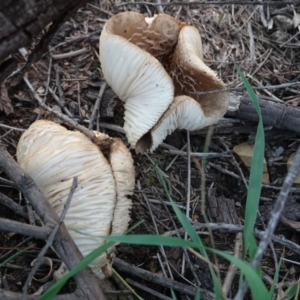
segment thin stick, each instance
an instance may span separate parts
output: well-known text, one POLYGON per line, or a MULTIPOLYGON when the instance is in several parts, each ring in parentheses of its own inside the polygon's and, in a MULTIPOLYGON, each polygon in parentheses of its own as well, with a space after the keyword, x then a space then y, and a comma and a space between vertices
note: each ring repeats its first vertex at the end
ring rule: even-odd
POLYGON ((26 129, 18 128, 14 127, 2 124, 0 124, 0 128, 1 127, 13 130, 18 131, 24 132, 25 130, 26 129))
MULTIPOLYGON (((172 165, 177 159, 179 156, 180 155, 176 155, 172 160, 169 165, 165 168, 165 172, 166 170, 167 172, 172 165)), ((186 144, 179 150, 181 151, 185 150, 185 149, 187 146, 187 144, 186 144)))
MULTIPOLYGON (((231 232, 241 232, 244 230, 244 226, 231 224, 221 223, 195 223, 193 226, 195 230, 201 230, 210 228, 212 230, 225 230, 231 232)), ((282 236, 280 236, 272 235, 272 238, 273 242, 277 243, 285 247, 298 254, 300 254, 300 246, 282 236)), ((181 234, 184 235, 185 231, 184 227, 179 229, 175 230, 166 232, 162 235, 167 236, 169 236, 181 234)), ((262 231, 255 229, 254 232, 255 236, 259 237, 261 240, 266 232, 262 231)))
POLYGON ((43 103, 42 99, 39 96, 35 91, 31 84, 26 76, 22 77, 32 93, 34 97, 38 102, 39 105, 44 109, 48 111, 60 119, 67 124, 71 125, 74 128, 80 131, 90 138, 93 139, 95 136, 94 132, 89 130, 85 127, 81 125, 80 125, 75 121, 71 119, 65 115, 59 112, 52 109, 43 103))
POLYGON ((239 180, 242 178, 238 175, 221 167, 221 166, 214 164, 210 162, 206 164, 208 165, 206 166, 209 166, 218 170, 223 173, 233 177, 239 180))
POLYGON ((103 82, 101 85, 96 101, 93 109, 88 129, 90 130, 94 129, 93 128, 94 121, 96 117, 97 112, 99 111, 101 100, 102 98, 107 85, 106 82, 103 82))
POLYGON ((51 232, 51 231, 47 229, 44 227, 39 227, 31 225, 30 225, 16 221, 11 220, 3 218, 0 218, 0 229, 4 231, 13 232, 27 236, 33 237, 39 239, 47 239, 47 238, 51 232))
MULTIPOLYGON (((274 207, 271 212, 271 216, 267 228, 261 241, 259 244, 257 251, 251 265, 253 269, 257 268, 262 258, 265 251, 272 239, 272 236, 278 223, 280 219, 280 216, 283 210, 288 196, 291 188, 298 174, 300 167, 300 146, 296 153, 294 161, 288 172, 283 184, 282 188, 279 194, 275 203, 274 207)), ((240 300, 244 299, 244 296, 248 289, 248 283, 245 281, 238 291, 234 299, 236 300, 240 300)))
POLYGON ((126 278, 126 282, 127 282, 132 285, 148 293, 158 298, 156 299, 168 300, 172 300, 172 298, 170 298, 154 290, 149 288, 144 285, 137 282, 129 278, 126 278))
POLYGON ((55 46, 51 48, 47 52, 43 54, 43 57, 57 48, 62 47, 60 46, 65 46, 65 45, 81 41, 82 40, 87 39, 94 35, 97 35, 101 33, 102 29, 98 29, 100 30, 96 30, 91 33, 84 35, 79 36, 74 38, 58 44, 55 46))
MULTIPOLYGON (((233 280, 237 271, 237 266, 231 263, 228 269, 228 271, 225 277, 222 289, 224 296, 228 297, 228 294, 230 291, 233 280)), ((234 252, 234 256, 241 259, 243 240, 243 236, 242 232, 238 232, 236 235, 236 238, 234 252)))
POLYGON ((31 282, 36 272, 40 266, 42 262, 42 260, 45 255, 47 251, 52 245, 58 231, 66 215, 70 205, 72 198, 77 187, 77 177, 74 177, 72 183, 69 194, 60 217, 59 221, 54 228, 48 239, 46 244, 43 248, 39 253, 32 268, 22 289, 23 300, 26 300, 27 296, 28 288, 31 284, 31 282))
MULTIPOLYGON (((156 223, 155 220, 150 204, 147 197, 143 192, 142 195, 147 205, 148 210, 149 210, 153 225, 154 225, 155 230, 156 234, 159 234, 159 231, 156 223)), ((167 259, 166 253, 164 248, 163 246, 159 246, 161 252, 164 259, 166 263, 169 275, 170 278, 174 279, 173 276, 169 263, 167 259)), ((137 186, 140 191, 141 191, 141 185, 139 180, 137 180, 137 186)))
POLYGON ((52 58, 56 60, 58 60, 72 57, 81 55, 82 54, 89 52, 89 49, 85 48, 84 48, 82 49, 81 49, 73 51, 67 53, 59 54, 51 54, 52 58))
POLYGON ((56 76, 56 85, 58 90, 59 96, 61 103, 61 104, 64 108, 66 102, 65 99, 64 95, 60 82, 60 69, 58 65, 56 64, 55 63, 54 68, 56 76))
POLYGON ((178 155, 194 157, 203 157, 207 158, 212 157, 225 157, 228 155, 226 154, 232 153, 232 150, 221 152, 223 153, 202 153, 192 152, 188 154, 188 153, 183 151, 177 150, 171 150, 173 149, 164 152, 168 153, 178 155))
POLYGON ((49 66, 47 76, 46 89, 44 97, 44 103, 46 102, 47 94, 48 96, 48 91, 50 83, 51 75, 52 62, 52 58, 50 55, 49 62, 49 66))
MULTIPOLYGON (((190 207, 191 183, 191 155, 190 134, 188 130, 187 133, 187 192, 186 196, 187 200, 186 207, 186 216, 189 220, 190 216, 190 207)), ((185 267, 185 256, 183 253, 181 269, 181 274, 184 275, 185 267)), ((186 231, 184 238, 186 241, 188 237, 188 235, 186 231)))
POLYGON ((5 195, 2 193, 0 193, 0 204, 9 208, 17 214, 25 218, 26 219, 28 219, 28 213, 27 213, 25 208, 18 204, 10 198, 5 195))
MULTIPOLYGON (((125 262, 118 258, 115 258, 113 262, 113 266, 119 270, 136 276, 145 280, 151 281, 152 283, 157 284, 169 288, 173 288, 174 290, 186 295, 195 296, 196 288, 192 286, 186 285, 168 278, 163 277, 156 274, 137 267, 131 264, 125 262)), ((214 294, 206 290, 202 289, 200 291, 201 295, 201 299, 206 300, 214 300, 214 294)))
POLYGON ((161 0, 156 0, 157 4, 159 4, 157 7, 158 13, 163 14, 164 12, 164 10, 161 4, 161 0))
POLYGON ((66 113, 69 117, 73 117, 73 116, 69 110, 65 107, 64 100, 59 98, 55 93, 49 86, 48 89, 51 95, 58 104, 66 113))

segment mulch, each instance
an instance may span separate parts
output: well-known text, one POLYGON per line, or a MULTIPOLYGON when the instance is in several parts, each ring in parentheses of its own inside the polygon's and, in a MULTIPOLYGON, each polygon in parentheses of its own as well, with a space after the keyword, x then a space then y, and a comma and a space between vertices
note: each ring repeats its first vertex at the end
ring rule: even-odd
MULTIPOLYGON (((100 89, 104 81, 98 57, 99 35, 104 24, 114 14, 128 10, 140 12, 148 16, 163 12, 197 27, 201 34, 205 61, 231 89, 243 87, 234 65, 239 66, 253 87, 273 86, 300 81, 300 29, 299 20, 300 6, 286 5, 281 2, 265 5, 222 4, 189 5, 171 4, 160 7, 157 2, 131 4, 121 1, 94 1, 81 9, 59 29, 42 59, 27 69, 27 77, 34 89, 49 107, 68 115, 88 128, 100 89)), ((159 165, 165 176, 170 194, 179 207, 185 212, 189 206, 188 216, 195 226, 205 222, 201 210, 201 198, 206 195, 206 212, 211 223, 227 223, 238 226, 243 225, 249 172, 232 150, 234 146, 244 142, 252 143, 256 133, 257 123, 245 120, 230 118, 223 118, 213 134, 209 148, 210 155, 205 170, 205 182, 203 182, 201 154, 205 145, 207 129, 196 133, 191 132, 188 139, 186 132, 175 131, 153 154, 137 155, 132 151, 136 168, 136 188, 134 193, 131 225, 144 221, 133 233, 167 234, 181 228, 154 170, 155 164, 159 165), (227 131, 228 126, 235 129, 227 131)), ((200 285, 203 290, 214 292, 207 264, 191 252, 176 248, 120 245, 117 251, 117 259, 157 275, 161 275, 192 288, 200 285)), ((17 143, 24 129, 39 118, 61 121, 39 106, 24 81, 12 77, 1 86, 0 111, 0 138, 14 157, 17 143)), ((271 210, 287 172, 287 161, 290 155, 296 151, 299 145, 298 134, 268 134, 272 127, 264 129, 267 137, 265 155, 270 182, 263 184, 256 229, 263 230, 269 219, 271 210)), ((4 231, 0 236, 0 263, 10 254, 25 247, 33 246, 10 264, 0 269, 1 279, 0 288, 20 292, 31 268, 30 264, 45 243, 4 231)), ((290 250, 286 244, 276 242, 266 253, 262 262, 262 270, 265 282, 270 285, 280 258, 289 259, 282 262, 278 280, 286 287, 299 278, 300 272, 298 264, 300 252, 290 250)), ((120 138, 127 144, 125 136, 118 128, 122 127, 124 110, 122 104, 110 88, 106 87, 95 120, 94 128, 120 138)), ((128 281, 143 299, 163 299, 158 295, 151 294, 151 290, 170 298, 170 291, 164 283, 158 284, 141 278, 136 270, 120 271, 121 276, 128 281), (137 282, 151 289, 146 291, 135 286, 137 282)), ((213 241, 208 231, 203 228, 198 231, 204 244, 234 254, 237 232, 226 229, 213 231, 213 241)), ((257 95, 271 101, 299 107, 300 93, 297 86, 257 90, 257 95)), ((285 216, 288 220, 298 222, 300 214, 299 189, 295 184, 288 199, 285 216)), ((7 177, 0 170, 0 191, 22 205, 26 205, 22 195, 7 183, 7 177)), ((297 244, 300 238, 297 230, 286 224, 280 223, 275 234, 297 244)), ((34 46, 16 53, 20 67, 24 66, 34 46)), ((219 275, 224 279, 229 269, 229 262, 218 258, 219 275)), ((23 221, 19 216, 7 208, 1 208, 0 217, 23 221)), ((233 297, 238 289, 238 275, 232 283, 228 297, 233 297)), ((120 281, 115 277, 111 280, 112 288, 120 291, 125 289, 120 281)), ((36 292, 45 282, 34 281, 28 293, 36 292)), ((58 267, 59 259, 50 249, 47 254, 54 262, 54 268, 58 267)), ((75 285, 70 281, 63 292, 73 291, 75 285)), ((49 271, 46 267, 38 271, 41 278, 49 271)), ((177 292, 178 299, 193 299, 185 296, 177 292)), ((184 237, 184 233, 177 231, 177 236, 184 237)))

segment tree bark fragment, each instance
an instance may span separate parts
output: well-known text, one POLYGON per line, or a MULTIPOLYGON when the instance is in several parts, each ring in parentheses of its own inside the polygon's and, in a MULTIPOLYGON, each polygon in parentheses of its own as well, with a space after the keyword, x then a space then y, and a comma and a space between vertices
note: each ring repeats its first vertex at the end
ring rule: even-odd
MULTIPOLYGON (((264 125, 268 126, 272 126, 278 129, 284 130, 288 130, 294 132, 300 133, 300 108, 296 107, 283 103, 277 103, 269 100, 265 100, 260 97, 258 97, 259 104, 261 111, 264 125)), ((233 117, 238 118, 242 120, 246 120, 258 122, 259 119, 255 109, 252 104, 251 100, 247 94, 231 94, 231 98, 230 105, 229 109, 226 114, 227 117, 233 117)))

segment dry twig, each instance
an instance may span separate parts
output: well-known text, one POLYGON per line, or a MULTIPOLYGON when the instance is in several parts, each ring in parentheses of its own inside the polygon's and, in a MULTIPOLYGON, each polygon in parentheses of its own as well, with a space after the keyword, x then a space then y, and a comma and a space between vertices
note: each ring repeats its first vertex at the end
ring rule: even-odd
MULTIPOLYGON (((272 236, 280 219, 281 214, 283 210, 288 196, 290 192, 290 189, 296 178, 299 172, 300 166, 300 146, 295 156, 294 162, 290 168, 286 177, 279 195, 272 210, 270 219, 266 230, 260 243, 259 243, 257 251, 253 260, 251 263, 252 268, 255 269, 257 268, 260 262, 265 251, 272 240, 272 236)), ((234 299, 237 300, 242 300, 248 288, 248 284, 249 283, 245 282, 240 288, 234 299)))
POLYGON ((46 254, 47 250, 51 247, 53 243, 57 233, 66 215, 76 188, 77 188, 77 177, 73 178, 73 179, 69 194, 60 217, 59 222, 55 226, 48 238, 46 244, 43 248, 39 253, 30 272, 24 285, 23 286, 23 300, 26 300, 27 296, 28 289, 31 284, 32 279, 41 264, 45 254, 46 254))

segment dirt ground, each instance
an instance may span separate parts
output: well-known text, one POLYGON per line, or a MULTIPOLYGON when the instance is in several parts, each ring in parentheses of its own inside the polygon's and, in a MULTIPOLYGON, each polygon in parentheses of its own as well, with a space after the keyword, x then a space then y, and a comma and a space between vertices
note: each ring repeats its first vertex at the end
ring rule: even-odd
MULTIPOLYGON (((201 33, 205 63, 213 69, 229 88, 238 88, 243 85, 234 68, 235 63, 242 69, 253 87, 271 86, 300 81, 300 25, 300 5, 286 5, 280 2, 263 6, 255 5, 173 5, 163 6, 163 12, 197 27, 201 33)), ((99 35, 104 24, 114 14, 128 10, 140 12, 148 16, 159 13, 161 8, 156 5, 134 4, 118 1, 94 1, 83 8, 61 27, 51 43, 49 52, 28 70, 27 77, 36 91, 49 107, 68 113, 81 124, 88 125, 103 79, 98 56, 99 35), (63 107, 52 97, 49 87, 59 97, 56 66, 60 69, 60 84, 65 102, 63 107), (72 56, 73 51, 79 51, 76 56, 72 56)), ((157 162, 168 179, 167 184, 172 197, 182 210, 186 213, 186 204, 190 201, 190 218, 195 225, 205 222, 201 212, 201 194, 203 187, 201 180, 201 157, 192 156, 189 168, 186 149, 194 153, 203 153, 207 129, 195 133, 191 132, 189 146, 186 131, 176 131, 163 142, 171 147, 162 144, 153 154, 137 155, 132 151, 136 169, 136 187, 134 191, 131 226, 144 219, 134 233, 165 234, 181 227, 154 172, 154 166, 157 162), (179 155, 173 153, 174 148, 180 151, 179 155)), ((211 223, 228 223, 243 226, 249 171, 238 156, 232 151, 233 147, 244 142, 252 143, 258 124, 244 120, 225 117, 220 122, 212 137, 209 150, 216 155, 209 157, 205 172, 205 191, 208 217, 211 223)), ((201 289, 213 292, 213 287, 207 264, 188 251, 185 257, 182 249, 172 248, 120 245, 116 256, 123 261, 158 275, 166 273, 167 277, 191 287, 200 285, 201 289)), ((38 118, 60 121, 39 107, 23 80, 10 79, 1 88, 0 115, 0 138, 7 146, 10 153, 15 156, 17 142, 24 129, 38 118)), ((271 210, 287 172, 287 161, 290 155, 296 151, 299 145, 299 138, 295 133, 266 128, 266 147, 265 156, 269 181, 263 184, 258 218, 256 226, 257 230, 264 230, 271 210)), ((0 232, 0 262, 24 247, 32 247, 10 264, 0 269, 0 288, 20 292, 33 262, 45 242, 10 233, 0 232)), ((300 252, 290 250, 281 243, 273 243, 273 251, 267 250, 262 262, 262 270, 265 282, 270 285, 280 258, 289 259, 282 262, 278 280, 286 287, 299 278, 300 272, 298 264, 300 252)), ((94 128, 120 138, 127 144, 125 136, 108 125, 123 125, 123 107, 110 88, 106 87, 94 128)), ((164 285, 141 279, 137 273, 120 271, 121 276, 128 281, 143 299, 164 299, 161 297, 134 285, 139 283, 170 299, 169 289, 164 285)), ((199 234, 206 245, 233 253, 236 241, 236 233, 224 229, 213 232, 214 245, 206 229, 199 229, 199 234)), ((300 94, 298 86, 290 87, 258 90, 257 94, 271 101, 282 102, 299 107, 300 94)), ((288 220, 298 222, 300 214, 299 188, 295 184, 286 206, 285 215, 288 220)), ((0 191, 25 207, 24 197, 8 182, 5 174, 0 169, 0 191)), ((297 231, 286 224, 280 223, 275 234, 298 244, 300 236, 297 231)), ((0 217, 25 222, 22 218, 11 210, 2 206, 0 210, 0 217)), ((219 258, 218 266, 223 280, 229 269, 229 263, 219 258)), ((25 64, 29 53, 34 48, 25 48, 17 55, 21 66, 25 64)), ((52 280, 51 276, 43 282, 34 281, 28 293, 34 293, 46 282, 52 280)), ((53 251, 49 250, 46 256, 53 260, 53 268, 58 269, 59 260, 53 251)), ((237 291, 238 275, 232 282, 228 297, 233 297, 237 291)), ((121 291, 125 289, 115 277, 110 280, 114 289, 121 291)), ((44 278, 50 270, 47 266, 38 271, 37 277, 44 278)), ((72 291, 75 285, 71 280, 62 292, 72 291)), ((193 299, 193 297, 177 293, 178 299, 193 299)), ((131 294, 124 293, 119 299, 132 298, 131 294)))

